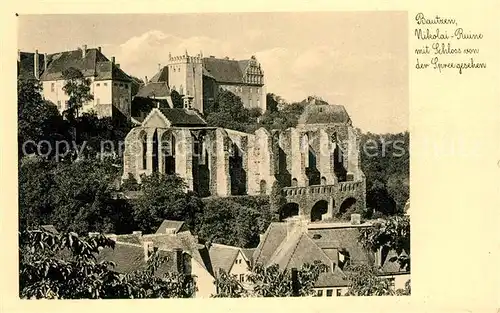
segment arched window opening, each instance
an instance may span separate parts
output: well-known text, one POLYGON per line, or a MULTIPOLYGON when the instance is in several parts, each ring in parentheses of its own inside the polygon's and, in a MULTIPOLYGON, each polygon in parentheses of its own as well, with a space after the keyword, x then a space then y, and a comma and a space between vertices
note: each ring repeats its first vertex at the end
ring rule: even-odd
POLYGON ((311 217, 311 222, 321 221, 322 219, 322 215, 327 213, 328 209, 328 202, 325 200, 320 200, 315 204, 311 210, 310 219, 311 217))

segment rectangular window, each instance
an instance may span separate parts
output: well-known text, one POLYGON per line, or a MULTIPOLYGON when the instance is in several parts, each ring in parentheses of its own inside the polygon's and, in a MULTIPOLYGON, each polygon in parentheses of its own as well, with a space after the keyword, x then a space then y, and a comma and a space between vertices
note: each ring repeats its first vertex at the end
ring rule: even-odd
POLYGON ((119 86, 122 87, 123 87, 123 84, 120 83, 119 86))
POLYGON ((323 290, 318 290, 317 292, 317 296, 320 297, 324 296, 323 295, 323 290))
POLYGON ((128 84, 124 84, 124 88, 127 89, 128 89, 128 84))
POLYGON ((51 92, 54 92, 55 90, 55 83, 51 83, 51 92))
POLYGON ((118 83, 114 83, 114 86, 118 86, 118 83))
POLYGON ((107 86, 107 83, 106 82, 102 85, 107 86))
POLYGON ((244 274, 240 274, 240 282, 244 282, 245 277, 244 274))
POLYGON ((100 98, 96 98, 96 104, 99 105, 100 103, 100 98))
POLYGON ((68 101, 66 99, 65 104, 65 108, 68 109, 69 107, 68 101))
POLYGON ((328 297, 332 297, 333 293, 333 289, 327 289, 326 296, 328 297))
POLYGON ((100 85, 100 83, 96 83, 96 86, 99 87, 100 85))
POLYGON ((336 296, 341 296, 341 289, 337 289, 336 292, 336 296))
POLYGON ((59 99, 57 102, 57 108, 60 109, 61 109, 61 102, 59 99))

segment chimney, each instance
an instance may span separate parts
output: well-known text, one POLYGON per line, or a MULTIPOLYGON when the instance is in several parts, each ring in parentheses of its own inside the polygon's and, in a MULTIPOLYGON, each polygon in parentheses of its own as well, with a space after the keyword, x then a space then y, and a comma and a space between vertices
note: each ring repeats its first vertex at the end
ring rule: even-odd
POLYGON ((97 48, 99 52, 103 52, 101 50, 101 46, 100 46, 97 48))
POLYGON ((82 48, 82 58, 85 58, 86 57, 87 49, 87 45, 83 45, 82 48))
POLYGON ((115 61, 115 57, 113 55, 111 58, 111 61, 114 65, 115 61))
POLYGON ((39 55, 38 50, 35 50, 34 59, 34 77, 37 79, 39 79, 39 55))
POLYGON ((142 235, 142 231, 133 231, 132 234, 133 235, 141 237, 142 235))
POLYGON ((151 241, 144 241, 143 244, 144 257, 144 261, 147 262, 154 251, 153 244, 153 242, 151 241))
POLYGON ((162 64, 158 63, 158 71, 162 70, 161 69, 161 65, 162 64))
POLYGON ((351 224, 354 225, 360 225, 361 223, 361 215, 359 214, 351 214, 351 224))
POLYGON ((183 252, 181 248, 175 248, 171 251, 173 251, 173 261, 175 270, 179 273, 183 273, 184 271, 183 252))
POLYGON ((115 64, 117 68, 120 68, 120 64, 115 64))
POLYGON ((44 53, 44 73, 47 69, 48 63, 48 57, 47 53, 44 53))
POLYGON ((145 76, 144 83, 147 84, 148 82, 148 78, 149 77, 145 76))

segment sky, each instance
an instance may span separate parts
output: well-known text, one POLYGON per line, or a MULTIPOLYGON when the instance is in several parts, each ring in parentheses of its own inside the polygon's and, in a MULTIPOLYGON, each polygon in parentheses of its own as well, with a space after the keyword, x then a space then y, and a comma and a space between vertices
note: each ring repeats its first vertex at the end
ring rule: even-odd
POLYGON ((330 103, 344 105, 350 115, 354 125, 366 132, 382 133, 407 131, 409 122, 408 57, 408 20, 406 12, 374 12, 235 13, 169 14, 34 15, 20 15, 18 26, 18 48, 24 51, 33 51, 37 48, 40 53, 52 53, 77 49, 85 44, 90 48, 101 46, 104 54, 109 58, 113 55, 124 71, 139 78, 152 77, 158 70, 159 64, 166 64, 170 52, 173 56, 183 54, 186 50, 193 55, 202 52, 204 56, 228 57, 236 59, 248 59, 254 54, 263 67, 267 92, 275 93, 290 102, 303 100, 310 95, 317 95, 330 103))

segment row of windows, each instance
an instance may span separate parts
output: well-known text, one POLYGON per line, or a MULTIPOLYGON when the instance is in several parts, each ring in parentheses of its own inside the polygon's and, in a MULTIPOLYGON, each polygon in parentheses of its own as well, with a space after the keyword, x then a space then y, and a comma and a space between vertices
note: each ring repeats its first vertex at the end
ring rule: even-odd
MULTIPOLYGON (((125 87, 123 88, 128 89, 128 84, 118 83, 114 83, 114 86, 125 87)), ((51 92, 55 92, 55 83, 51 83, 51 92)), ((103 86, 107 86, 108 85, 106 81, 105 83, 104 81, 103 86)), ((100 87, 100 83, 96 83, 96 87, 100 87)))
MULTIPOLYGON (((333 295, 333 289, 327 289, 326 292, 326 296, 328 297, 332 297, 333 295)), ((342 290, 340 289, 336 289, 336 296, 341 296, 342 294, 342 290)), ((320 297, 324 296, 323 295, 323 290, 318 290, 317 292, 317 296, 320 297)))
MULTIPOLYGON (((243 92, 243 87, 239 86, 229 86, 225 88, 227 89, 227 90, 235 92, 243 92)), ((256 93, 259 94, 260 94, 260 88, 255 88, 256 93)), ((251 86, 249 89, 250 94, 251 93, 253 93, 253 89, 251 86)))
MULTIPOLYGON (((114 86, 125 87, 123 88, 128 89, 128 84, 118 83, 114 83, 114 86)), ((100 83, 96 83, 96 87, 100 87, 100 83)), ((105 83, 103 83, 104 86, 108 86, 107 85, 106 81, 105 83)))
MULTIPOLYGON (((57 104, 58 109, 61 109, 61 101, 59 100, 58 99, 57 104)), ((100 103, 100 98, 96 98, 95 101, 96 99, 96 104, 99 105, 100 103)), ((129 103, 129 100, 127 99, 123 99, 124 103, 127 104, 129 103)), ((68 106, 68 101, 65 101, 65 107, 67 110, 68 106)), ((84 105, 90 105, 93 103, 89 102, 84 105)))

